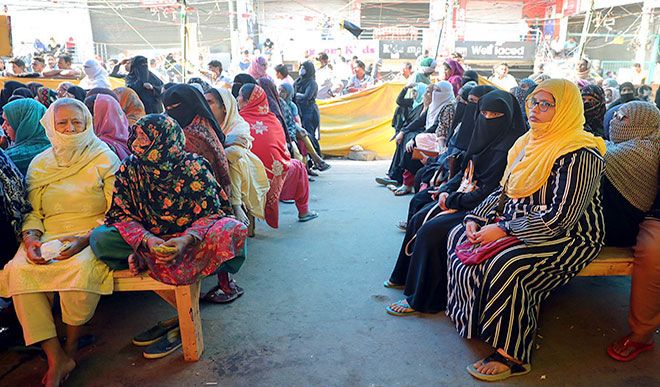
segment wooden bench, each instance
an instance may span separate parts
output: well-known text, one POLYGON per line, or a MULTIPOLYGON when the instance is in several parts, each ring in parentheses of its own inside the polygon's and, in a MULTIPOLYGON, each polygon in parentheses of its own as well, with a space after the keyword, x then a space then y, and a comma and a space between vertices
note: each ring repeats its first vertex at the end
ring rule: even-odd
POLYGON ((578 274, 578 276, 628 276, 632 274, 633 259, 633 252, 631 248, 608 247, 604 247, 598 257, 593 261, 578 274))
POLYGON ((204 349, 201 319, 199 304, 201 281, 191 285, 183 286, 178 286, 168 285, 157 281, 145 274, 137 276, 132 275, 128 270, 123 270, 119 271, 114 271, 114 292, 131 291, 153 291, 176 309, 178 313, 180 332, 182 340, 183 353, 185 361, 198 361, 204 349))

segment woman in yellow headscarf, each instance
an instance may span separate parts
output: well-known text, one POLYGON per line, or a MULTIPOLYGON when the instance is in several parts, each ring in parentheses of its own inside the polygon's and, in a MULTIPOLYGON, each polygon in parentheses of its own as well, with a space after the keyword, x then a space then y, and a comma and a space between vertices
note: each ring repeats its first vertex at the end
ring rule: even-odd
POLYGON ((580 91, 572 82, 552 78, 541 83, 527 99, 526 104, 531 129, 516 142, 508 154, 508 164, 500 187, 464 218, 464 224, 451 231, 448 244, 448 302, 446 312, 462 336, 480 338, 494 347, 495 351, 491 356, 468 366, 468 373, 481 380, 496 381, 531 371, 530 356, 537 326, 539 305, 556 288, 566 283, 599 254, 604 242, 604 221, 599 193, 600 180, 605 166, 603 158, 605 147, 604 141, 583 130, 584 119, 580 91), (480 251, 489 250, 490 255, 478 255, 480 251), (482 261, 474 258, 490 257, 482 261))

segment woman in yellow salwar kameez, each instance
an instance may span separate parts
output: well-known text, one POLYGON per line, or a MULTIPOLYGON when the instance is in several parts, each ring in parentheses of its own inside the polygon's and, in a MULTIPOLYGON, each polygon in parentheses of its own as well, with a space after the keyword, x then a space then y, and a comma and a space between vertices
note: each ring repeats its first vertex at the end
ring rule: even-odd
POLYGON ((0 276, 0 296, 12 296, 26 344, 40 343, 48 358, 48 370, 41 381, 48 386, 58 386, 75 367, 74 357, 77 349, 80 327, 91 319, 101 295, 113 293, 113 280, 109 268, 94 256, 89 246, 89 235, 92 229, 103 222, 105 212, 111 204, 115 172, 121 163, 112 150, 94 134, 91 114, 82 102, 67 98, 58 100, 50 106, 41 121, 53 146, 35 157, 29 166, 27 175, 28 197, 33 209, 24 219, 21 246, 15 256, 5 267, 0 276), (51 309, 54 292, 59 293, 63 321, 67 328, 67 339, 64 348, 60 345, 51 309), (45 245, 42 256, 42 244, 57 239, 64 244, 55 258, 47 260, 45 245))

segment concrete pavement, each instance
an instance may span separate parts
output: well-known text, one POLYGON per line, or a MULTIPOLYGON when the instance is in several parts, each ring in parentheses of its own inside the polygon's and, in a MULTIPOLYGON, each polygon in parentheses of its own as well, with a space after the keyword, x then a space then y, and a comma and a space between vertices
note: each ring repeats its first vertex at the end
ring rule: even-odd
MULTIPOLYGON (((385 305, 402 297, 400 291, 385 289, 382 284, 392 269, 403 235, 393 225, 404 217, 409 199, 396 197, 372 180, 386 171, 389 162, 358 162, 335 160, 332 168, 311 185, 310 207, 321 213, 318 219, 302 224, 297 222, 295 205, 281 204, 280 230, 271 230, 262 222, 257 225, 257 237, 248 241, 249 257, 236 279, 246 291, 244 296, 231 305, 203 305, 202 312, 206 350, 199 363, 184 363, 180 351, 161 360, 145 360, 129 340, 134 334, 172 315, 172 309, 154 295, 147 293, 121 293, 103 299, 88 329, 98 337, 98 343, 82 352, 79 364, 66 385, 75 386, 336 386, 485 385, 471 378, 465 371, 466 365, 490 353, 488 346, 460 338, 450 321, 442 314, 413 317, 393 317, 385 313, 385 305)), ((626 317, 630 281, 626 278, 577 278, 555 294, 544 305, 532 372, 528 375, 507 380, 510 385, 660 385, 660 350, 642 355, 633 363, 621 364, 607 357, 604 347, 627 331, 626 317)), ((0 386, 36 386, 46 368, 46 362, 37 354, 0 353, 0 386)), ((211 288, 213 280, 205 280, 204 289, 211 288)))

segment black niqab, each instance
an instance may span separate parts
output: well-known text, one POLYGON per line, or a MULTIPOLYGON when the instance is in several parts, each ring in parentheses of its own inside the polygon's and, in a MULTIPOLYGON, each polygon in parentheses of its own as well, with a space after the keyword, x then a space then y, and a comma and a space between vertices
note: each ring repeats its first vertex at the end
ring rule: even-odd
POLYGON ((302 74, 294 81, 294 86, 296 93, 304 93, 306 88, 311 82, 315 80, 315 69, 314 64, 310 61, 305 61, 301 66, 304 70, 304 74, 300 73, 302 74))
POLYGON ((167 89, 163 95, 163 102, 166 107, 174 105, 178 103, 179 105, 173 108, 166 109, 167 115, 175 119, 183 129, 193 121, 196 116, 200 116, 209 122, 220 141, 224 146, 225 140, 225 136, 217 122, 207 102, 202 94, 193 86, 186 84, 178 84, 167 89))
POLYGON ((489 158, 492 151, 502 151, 507 153, 515 141, 527 130, 521 110, 516 98, 510 93, 500 90, 495 90, 483 96, 478 103, 479 109, 478 115, 471 140, 466 153, 465 160, 472 159, 478 166, 478 159, 485 155, 489 158), (489 111, 505 114, 501 117, 488 119, 480 112, 489 111))
POLYGON ((234 98, 238 98, 240 89, 243 85, 250 84, 257 84, 257 81, 250 75, 245 73, 241 73, 236 75, 233 81, 232 90, 232 94, 234 98))
MULTIPOLYGON (((473 102, 468 102, 467 106, 465 110, 461 124, 457 131, 454 132, 454 135, 451 141, 455 147, 462 151, 466 151, 470 143, 476 123, 478 111, 478 104, 473 102)), ((480 98, 497 89, 495 87, 487 85, 473 87, 468 96, 472 95, 480 98)))

